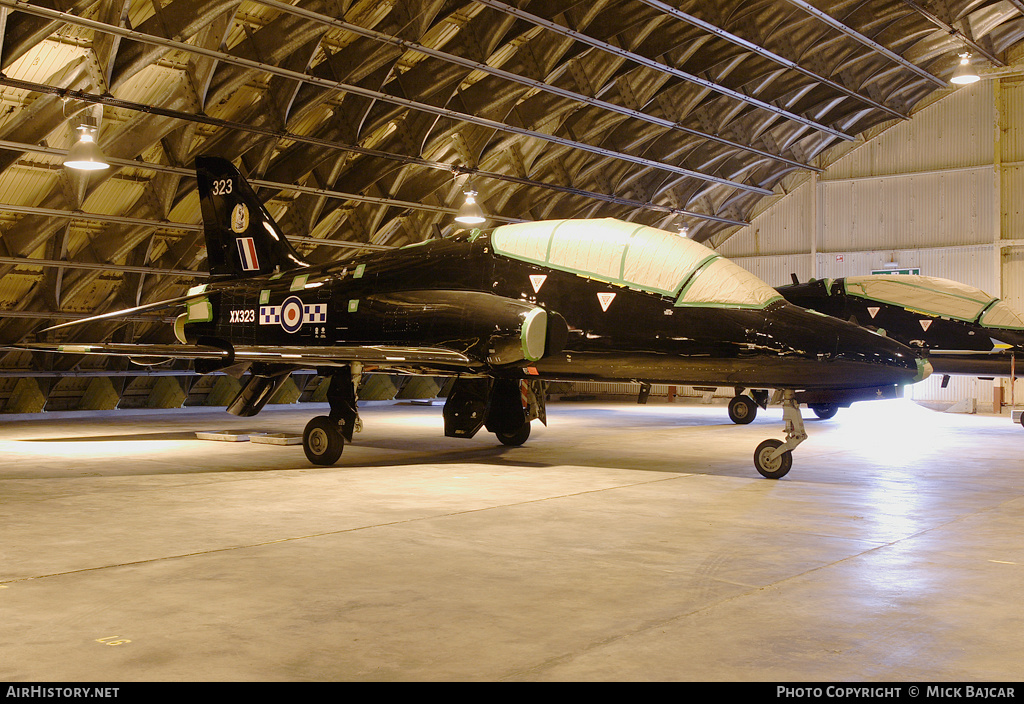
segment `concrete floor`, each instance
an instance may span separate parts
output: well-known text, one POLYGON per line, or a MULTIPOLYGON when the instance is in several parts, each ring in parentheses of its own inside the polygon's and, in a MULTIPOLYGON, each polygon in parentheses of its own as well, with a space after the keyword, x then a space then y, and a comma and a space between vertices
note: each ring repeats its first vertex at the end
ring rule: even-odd
POLYGON ((196 440, 194 431, 228 428, 297 433, 323 406, 271 407, 255 418, 239 419, 214 410, 0 419, 0 681, 16 681, 687 680, 814 682, 1020 681, 1024 664, 1024 430, 1005 417, 940 414, 901 400, 858 404, 829 421, 808 420, 809 439, 796 451, 793 471, 780 482, 759 478, 750 459, 758 441, 782 435, 781 409, 771 408, 748 427, 730 424, 723 405, 649 404, 555 404, 523 448, 504 448, 483 432, 471 441, 443 438, 440 406, 374 405, 363 409, 365 427, 334 468, 312 468, 299 448, 196 440))

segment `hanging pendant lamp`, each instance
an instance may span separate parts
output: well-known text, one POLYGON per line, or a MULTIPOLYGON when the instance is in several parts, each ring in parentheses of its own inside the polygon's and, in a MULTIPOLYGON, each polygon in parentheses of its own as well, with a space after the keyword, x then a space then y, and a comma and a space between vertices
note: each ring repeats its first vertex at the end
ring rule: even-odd
POLYGON ((110 168, 106 158, 96 141, 98 130, 92 120, 88 119, 77 127, 80 134, 78 139, 68 152, 63 162, 64 166, 79 170, 98 170, 110 168))

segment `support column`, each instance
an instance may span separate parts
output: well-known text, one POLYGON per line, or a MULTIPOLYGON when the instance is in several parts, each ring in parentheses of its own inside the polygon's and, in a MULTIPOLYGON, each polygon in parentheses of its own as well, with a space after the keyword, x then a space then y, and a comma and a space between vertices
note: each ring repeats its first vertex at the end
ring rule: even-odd
POLYGON ((810 234, 811 238, 810 251, 811 258, 810 275, 813 280, 818 278, 817 256, 819 233, 818 210, 818 174, 812 171, 809 182, 811 207, 809 208, 810 214, 810 234))

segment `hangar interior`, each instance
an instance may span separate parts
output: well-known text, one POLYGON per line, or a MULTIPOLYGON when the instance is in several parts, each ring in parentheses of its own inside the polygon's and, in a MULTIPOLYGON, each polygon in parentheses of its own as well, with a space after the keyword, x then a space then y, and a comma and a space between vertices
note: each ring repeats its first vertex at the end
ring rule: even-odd
MULTIPOLYGON (((1019 680, 1020 647, 1009 624, 1024 619, 1016 592, 1022 563, 1020 427, 1008 419, 1024 398, 1022 382, 936 375, 907 388, 907 398, 940 410, 967 401, 971 418, 893 402, 857 404, 832 424, 813 423, 799 474, 774 484, 750 475, 747 440, 779 429, 777 412, 745 428, 723 421, 725 389, 640 384, 552 383, 552 423, 521 449, 459 444, 436 432, 449 378, 366 374, 359 391, 367 426, 336 469, 310 468, 292 448, 195 441, 198 428, 293 433, 326 397, 325 378, 308 369, 291 375, 262 417, 242 421, 220 412, 241 389, 232 375, 195 373, 187 362, 141 368, 124 358, 36 353, 0 349, 0 506, 8 526, 0 584, 5 617, 25 638, 1 648, 4 680, 321 679, 1019 680)), ((210 279, 193 160, 212 153, 238 165, 302 258, 318 264, 452 236, 466 192, 472 192, 491 226, 529 221, 611 217, 692 237, 773 285, 910 269, 974 286, 1024 311, 1024 217, 1017 198, 1024 173, 1024 4, 1017 0, 590 0, 0 0, 0 345, 25 342, 49 326, 180 296, 210 279), (81 133, 92 133, 110 168, 83 173, 63 165, 81 133), (964 55, 981 80, 956 86, 964 55)), ((172 314, 144 312, 63 329, 60 342, 170 343, 172 314)))

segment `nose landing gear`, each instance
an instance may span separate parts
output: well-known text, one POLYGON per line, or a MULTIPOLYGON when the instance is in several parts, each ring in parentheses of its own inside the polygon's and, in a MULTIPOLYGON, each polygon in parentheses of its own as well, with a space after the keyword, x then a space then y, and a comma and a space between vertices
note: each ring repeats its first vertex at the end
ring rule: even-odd
POLYGON ((759 444, 754 453, 754 465, 758 472, 767 479, 778 479, 786 475, 792 467, 792 450, 807 438, 802 417, 799 408, 799 404, 796 400, 794 391, 785 389, 781 403, 785 422, 786 434, 785 442, 774 439, 769 439, 759 444))

